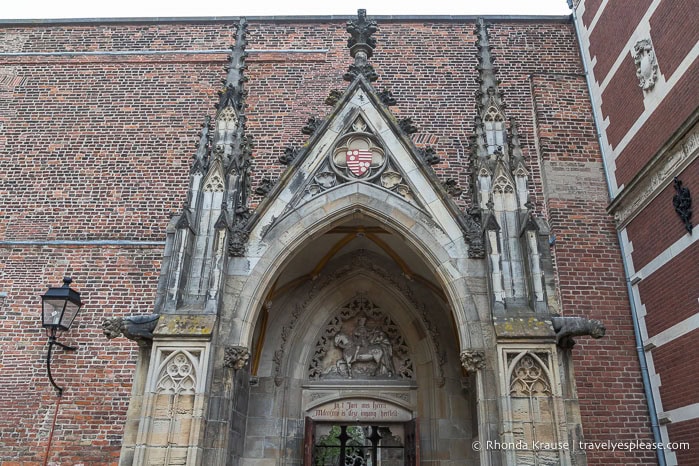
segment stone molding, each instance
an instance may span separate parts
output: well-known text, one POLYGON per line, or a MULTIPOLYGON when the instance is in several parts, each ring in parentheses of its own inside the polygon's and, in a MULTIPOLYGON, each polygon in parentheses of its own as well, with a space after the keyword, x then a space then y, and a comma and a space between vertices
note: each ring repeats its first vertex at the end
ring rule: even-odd
POLYGON ((669 150, 660 153, 644 172, 639 173, 638 179, 633 182, 619 194, 606 210, 613 215, 618 229, 623 229, 664 189, 673 181, 674 177, 683 171, 699 154, 699 127, 695 124, 691 131, 678 143, 669 150))

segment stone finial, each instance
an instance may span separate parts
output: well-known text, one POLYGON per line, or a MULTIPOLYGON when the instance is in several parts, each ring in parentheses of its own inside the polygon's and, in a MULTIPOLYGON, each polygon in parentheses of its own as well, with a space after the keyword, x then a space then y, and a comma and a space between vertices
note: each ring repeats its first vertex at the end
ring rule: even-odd
POLYGON ((141 347, 147 347, 152 343, 153 333, 157 325, 160 315, 158 314, 152 314, 148 315, 141 315, 122 317, 117 317, 105 319, 102 324, 103 332, 107 339, 111 339, 123 336, 134 341, 141 347))
POLYGON ((353 81, 357 76, 362 75, 371 82, 376 81, 379 77, 374 70, 372 65, 368 63, 368 59, 373 55, 373 50, 376 45, 376 39, 370 36, 378 30, 378 28, 375 21, 367 21, 366 16, 366 10, 360 9, 358 12, 358 19, 347 22, 347 30, 351 36, 348 40, 348 46, 350 49, 350 54, 356 61, 349 66, 348 72, 344 74, 343 79, 347 81, 353 81))
POLYGON ((485 368, 485 355, 483 351, 477 350, 465 350, 460 353, 460 357, 462 365, 465 370, 469 375, 476 372, 481 369, 485 368))
POLYGON ((556 333, 556 344, 562 348, 569 349, 576 345, 572 337, 588 335, 597 339, 602 337, 606 334, 606 329, 602 322, 598 320, 589 319, 582 317, 564 317, 556 316, 551 318, 553 328, 556 333))
POLYGON ((248 217, 242 215, 240 216, 236 216, 236 220, 230 230, 230 235, 228 243, 228 254, 233 257, 243 257, 245 254, 250 232, 247 221, 248 217))
POLYGON ((210 116, 206 116, 200 132, 199 140, 197 146, 197 151, 193 158, 195 158, 191 168, 191 172, 198 172, 205 173, 207 165, 210 147, 210 140, 209 135, 211 118, 210 116))
POLYGON ((366 17, 366 9, 359 9, 357 20, 348 21, 346 29, 351 36, 348 40, 348 45, 352 57, 356 58, 357 54, 363 52, 366 58, 370 58, 373 54, 373 50, 376 46, 376 39, 371 36, 379 30, 376 21, 368 21, 366 17))
POLYGON ((239 346, 225 346, 224 361, 224 366, 237 370, 241 369, 246 366, 250 358, 250 354, 249 350, 245 347, 239 346))
POLYGON ((483 239, 483 233, 481 225, 479 222, 481 216, 480 213, 480 209, 475 208, 470 212, 465 213, 464 218, 464 227, 466 234, 466 238, 469 244, 469 248, 468 253, 470 258, 476 258, 481 259, 485 257, 485 247, 483 239))

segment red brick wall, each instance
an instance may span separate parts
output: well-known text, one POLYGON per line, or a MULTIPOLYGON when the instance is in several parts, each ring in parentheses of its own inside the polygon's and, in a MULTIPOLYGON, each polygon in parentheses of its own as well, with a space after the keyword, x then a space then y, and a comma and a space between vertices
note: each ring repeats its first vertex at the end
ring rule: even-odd
POLYGON ((653 360, 656 370, 660 377, 660 393, 664 410, 668 411, 695 403, 699 403, 699 389, 694 381, 694 377, 688 378, 688 374, 696 374, 699 370, 699 347, 696 343, 699 336, 699 328, 652 350, 653 360))
POLYGON ((663 0, 654 12, 650 19, 651 32, 654 50, 662 74, 669 79, 680 64, 699 40, 699 28, 696 23, 696 13, 699 8, 699 2, 695 0, 663 0))
MULTIPOLYGON (((169 216, 180 209, 185 199, 189 166, 200 123, 211 113, 226 56, 216 54, 66 58, 5 58, 2 70, 18 78, 3 94, 12 105, 0 109, 0 120, 7 143, 2 149, 0 188, 0 239, 94 239, 163 241, 169 216)), ((57 356, 56 379, 77 382, 64 396, 52 453, 66 462, 112 463, 118 454, 135 358, 135 344, 122 339, 105 343, 99 326, 104 316, 151 313, 162 248, 137 249, 109 247, 18 247, 2 246, 0 291, 7 291, 5 329, 14 331, 9 351, 3 352, 2 375, 14 383, 1 385, 0 397, 13 415, 0 423, 1 461, 41 462, 54 398, 43 371, 44 336, 38 328, 38 296, 69 272, 89 305, 70 335, 82 346, 78 354, 57 356)), ((586 439, 645 438, 649 433, 616 237, 603 201, 551 199, 549 216, 558 240, 556 250, 564 309, 569 313, 602 318, 610 329, 604 341, 581 341, 575 350, 586 439), (600 412, 599 399, 610 400, 615 404, 600 412), (604 372, 614 378, 603 384, 596 380, 604 372)), ((434 168, 441 179, 455 178, 463 189, 468 186, 468 138, 472 133, 477 83, 474 23, 422 21, 403 23, 385 21, 379 24, 378 47, 372 62, 380 76, 376 89, 391 88, 399 103, 392 111, 400 117, 411 116, 421 129, 413 138, 420 145, 433 144, 444 161, 434 168)), ((537 211, 544 212, 544 196, 535 145, 535 130, 546 159, 570 163, 600 161, 575 35, 571 24, 508 22, 494 25, 490 33, 510 116, 518 117, 523 150, 531 171, 537 211), (532 122, 532 101, 537 101, 538 129, 532 122)), ((309 115, 330 113, 323 101, 330 89, 347 87, 341 77, 350 62, 343 20, 332 23, 250 22, 249 49, 330 49, 312 54, 250 54, 248 73, 248 128, 255 140, 253 189, 262 177, 277 177, 285 168, 276 161, 287 143, 303 144, 307 138, 299 132, 309 115)), ((46 25, 0 28, 0 48, 18 51, 166 49, 221 49, 233 43, 230 23, 170 24, 152 25, 46 25)), ((590 464, 653 463, 645 453, 589 452, 590 464)), ((467 193, 456 200, 463 209, 471 203, 467 193)))
POLYGON ((587 27, 589 27, 597 12, 603 0, 586 0, 580 3, 584 3, 585 7, 585 11, 582 16, 583 23, 587 27))
POLYGON ((612 66, 623 51, 630 37, 651 4, 651 0, 635 0, 632 8, 625 2, 608 2, 605 7, 595 27, 590 34, 590 53, 591 59, 597 59, 593 69, 596 81, 600 83, 605 79, 612 66))
POLYGON ((699 274, 691 272, 696 271, 699 263, 699 242, 696 242, 676 257, 659 269, 649 277, 641 281, 638 285, 641 300, 646 307, 647 315, 645 319, 649 336, 655 335, 699 312, 699 303, 697 299, 697 293, 699 289, 699 274))
MULTIPOLYGON (((593 442, 642 440, 651 442, 648 418, 630 314, 630 310, 615 227, 606 212, 606 187, 602 183, 576 199, 550 194, 548 202, 552 233, 557 237, 554 251, 564 314, 585 316, 602 320, 607 328, 606 336, 602 340, 579 339, 573 351, 585 440, 593 442)), ((550 76, 535 80, 534 95, 539 134, 544 140, 541 145, 543 160, 570 163, 572 168, 576 162, 597 162, 601 168, 601 154, 594 138, 594 127, 583 77, 571 76, 563 79, 550 76)), ((646 451, 618 452, 596 450, 587 452, 588 464, 654 464, 654 453, 646 451)))
POLYGON ((695 419, 677 423, 672 423, 667 426, 669 437, 672 442, 689 442, 689 448, 675 450, 677 458, 678 464, 685 465, 699 464, 699 449, 697 445, 699 437, 699 419, 695 419))
POLYGON ((70 331, 58 338, 63 343, 78 346, 78 351, 69 353, 57 348, 52 359, 52 374, 57 384, 65 389, 57 418, 50 460, 66 464, 117 464, 137 353, 135 344, 125 339, 107 341, 101 330, 101 323, 105 316, 118 316, 151 312, 163 248, 80 247, 7 247, 0 249, 0 288, 9 295, 0 305, 3 317, 0 321, 3 348, 0 363, 3 383, 0 389, 0 464, 15 460, 27 465, 40 464, 45 454, 57 399, 46 373, 47 339, 41 327, 41 308, 40 295, 46 292, 48 286, 60 286, 64 275, 74 276, 73 288, 83 293, 81 298, 85 304, 70 331))
MULTIPOLYGON (((632 254, 634 269, 638 271, 665 250, 687 233, 684 223, 675 211, 673 204, 673 197, 676 193, 674 183, 670 183, 667 187, 636 216, 627 226, 628 236, 634 247, 632 254)), ((694 198, 695 193, 699 193, 699 159, 691 163, 678 177, 682 182, 683 187, 687 187, 694 198)), ((692 224, 699 225, 699 216, 692 215, 692 224)))
POLYGON ((699 105, 699 95, 696 91, 699 87, 699 60, 694 62, 642 126, 631 141, 625 147, 616 159, 616 170, 615 174, 618 185, 629 183, 633 178, 651 159, 677 130, 692 114, 699 105))
POLYGON ((603 118, 609 118, 609 125, 606 130, 609 142, 613 149, 621 140, 644 111, 644 92, 638 85, 638 80, 636 76, 636 68, 633 57, 628 53, 602 94, 602 110, 603 118))

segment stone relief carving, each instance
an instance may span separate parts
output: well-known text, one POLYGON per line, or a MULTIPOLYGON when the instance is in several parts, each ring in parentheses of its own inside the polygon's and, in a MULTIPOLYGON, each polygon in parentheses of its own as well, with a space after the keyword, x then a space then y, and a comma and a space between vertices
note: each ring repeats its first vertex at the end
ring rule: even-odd
POLYGON ((408 348, 396 324, 377 306, 361 293, 354 298, 328 323, 316 345, 316 349, 309 368, 309 378, 316 380, 349 379, 357 378, 362 379, 412 379, 414 375, 413 365, 408 348))
POLYGON ((670 154, 664 154, 653 163, 652 175, 645 177, 640 184, 627 187, 618 195, 618 199, 625 199, 630 198, 628 205, 620 204, 614 215, 618 228, 622 228, 627 225, 644 206, 653 199, 656 193, 665 187, 671 178, 677 174, 696 157, 695 151, 699 148, 699 130, 695 129, 680 143, 676 145, 670 154))
POLYGON ((567 349, 571 348, 576 344, 572 337, 577 336, 589 335, 597 339, 601 338, 606 334, 606 329, 601 321, 589 319, 582 317, 552 317, 551 319, 556 336, 556 344, 562 348, 567 349))
POLYGON ((249 350, 245 347, 237 346, 229 346, 225 348, 224 359, 224 366, 238 370, 243 368, 248 362, 250 358, 250 354, 249 350))
POLYGON ((476 372, 481 369, 485 368, 486 361, 485 360, 485 355, 483 351, 473 350, 465 350, 460 353, 460 357, 462 365, 465 370, 469 375, 476 372))
POLYGON ((273 356, 275 380, 277 387, 283 382, 282 371, 282 366, 288 340, 300 314, 305 311, 308 305, 319 292, 331 284, 341 281, 343 277, 360 267, 375 273, 402 293, 420 314, 422 322, 426 329, 436 353, 435 369, 437 370, 437 385, 441 387, 445 384, 444 369, 446 362, 446 356, 441 347, 440 335, 436 327, 429 318, 426 307, 417 301, 411 288, 403 278, 399 279, 380 266, 368 256, 366 251, 360 250, 352 256, 351 263, 342 267, 330 274, 323 274, 315 280, 303 303, 296 306, 288 323, 282 330, 281 344, 273 356))
POLYGON ((141 347, 149 346, 152 342, 154 329, 157 325, 160 314, 151 314, 149 315, 137 315, 133 316, 109 318, 104 320, 102 324, 103 332, 107 339, 113 339, 122 336, 134 341, 141 347))
POLYGON ((634 60, 636 67, 636 74, 639 80, 639 86, 645 91, 651 91, 657 81, 658 71, 658 67, 651 40, 649 39, 640 39, 634 46, 634 60))

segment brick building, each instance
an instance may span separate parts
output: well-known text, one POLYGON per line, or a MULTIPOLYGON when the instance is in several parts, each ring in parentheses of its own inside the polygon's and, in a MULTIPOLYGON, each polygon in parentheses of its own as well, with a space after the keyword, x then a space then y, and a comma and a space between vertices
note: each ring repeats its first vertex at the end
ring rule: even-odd
MULTIPOLYGON (((620 237, 634 315, 637 321, 638 347, 647 364, 646 383, 656 437, 665 442, 679 442, 697 438, 699 434, 699 391, 696 387, 696 355, 699 336, 699 250, 696 230, 697 216, 691 214, 691 202, 699 190, 699 131, 697 124, 699 101, 699 28, 694 17, 699 4, 695 1, 665 1, 635 1, 633 9, 616 2, 580 1, 575 10, 575 20, 588 73, 591 93, 612 200, 607 212, 614 215, 620 237)), ((665 464, 698 464, 699 456, 696 450, 666 451, 665 464)))
POLYGON ((45 458, 59 464, 307 464, 344 459, 373 464, 656 464, 656 451, 640 446, 654 441, 621 253, 613 220, 576 27, 570 18, 519 17, 363 17, 354 18, 224 18, 165 20, 6 21, 0 25, 1 170, 0 297, 2 320, 0 455, 1 465, 42 464, 45 458), (70 275, 85 304, 73 328, 59 339, 80 346, 76 353, 55 352, 52 373, 65 392, 58 398, 46 377, 46 339, 39 323, 40 295, 70 275))

